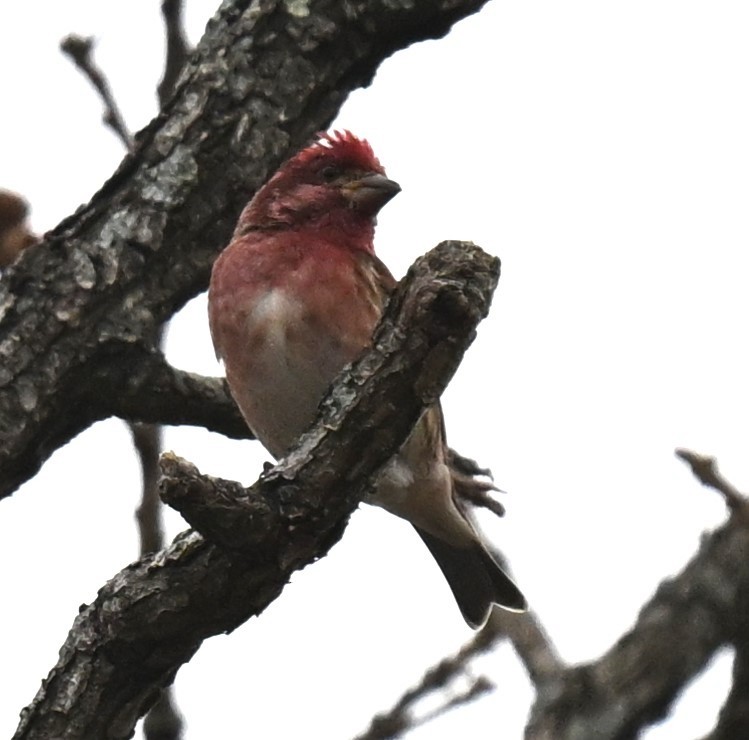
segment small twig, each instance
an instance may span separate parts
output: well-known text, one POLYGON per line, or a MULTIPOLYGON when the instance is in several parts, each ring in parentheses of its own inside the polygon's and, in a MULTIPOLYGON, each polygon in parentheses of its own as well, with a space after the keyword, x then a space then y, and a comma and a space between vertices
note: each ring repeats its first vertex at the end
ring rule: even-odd
POLYGON ((132 137, 125 124, 124 120, 111 92, 107 79, 94 62, 93 53, 94 40, 90 37, 86 38, 74 34, 70 34, 61 41, 60 48, 89 80, 99 94, 105 106, 104 121, 117 135, 128 150, 132 149, 132 137))
POLYGON ((161 549, 164 545, 164 537, 161 513, 161 503, 158 492, 159 467, 158 462, 161 451, 161 429, 160 425, 137 423, 128 423, 141 465, 143 490, 141 503, 136 512, 136 516, 141 541, 140 554, 143 556, 161 549))
POLYGON ((470 678, 470 685, 467 689, 448 698, 438 707, 420 717, 416 717, 413 712, 416 704, 431 693, 447 688, 448 684, 466 672, 468 661, 473 653, 475 641, 471 641, 453 656, 446 658, 426 671, 419 683, 407 691, 389 711, 375 716, 372 720, 369 728, 362 734, 357 736, 356 740, 382 740, 396 737, 443 714, 451 709, 473 700, 493 689, 493 685, 486 677, 470 678))
POLYGON ((182 0, 162 0, 161 10, 164 20, 166 36, 166 58, 163 76, 157 88, 159 104, 162 109, 174 90, 177 80, 189 54, 189 50, 184 30, 182 16, 183 4, 182 0))
POLYGON ((558 676, 566 669, 537 619, 532 613, 516 614, 495 607, 487 624, 453 656, 444 659, 426 671, 420 682, 414 687, 405 692, 392 709, 373 718, 369 728, 355 740, 382 740, 392 738, 429 721, 456 707, 478 698, 494 689, 493 684, 485 677, 469 677, 470 685, 466 690, 448 698, 437 708, 421 717, 414 717, 413 712, 414 705, 431 693, 445 688, 453 681, 468 674, 469 662, 478 655, 487 652, 502 638, 510 640, 533 682, 537 686, 558 676))
POLYGON ((717 463, 714 457, 706 456, 686 449, 676 448, 675 454, 690 466, 691 471, 702 484, 718 491, 723 497, 730 511, 736 513, 747 510, 747 498, 723 477, 717 469, 717 463))
POLYGON ((386 712, 376 715, 372 720, 368 729, 362 734, 357 736, 356 740, 382 740, 395 737, 417 726, 427 722, 462 704, 469 702, 494 689, 493 684, 484 676, 474 677, 468 676, 468 663, 477 655, 490 649, 503 634, 496 628, 497 624, 492 618, 489 623, 453 655, 445 658, 425 672, 418 684, 406 691, 394 706, 386 712), (413 713, 415 705, 430 694, 444 689, 452 682, 462 676, 467 676, 471 682, 467 689, 446 699, 440 706, 421 717, 416 717, 413 713))
MULTIPOLYGON (((163 526, 162 507, 158 486, 160 470, 159 461, 162 445, 162 428, 160 424, 128 422, 141 467, 142 477, 142 487, 141 502, 136 511, 136 518, 140 541, 140 556, 144 557, 163 548, 165 538, 163 526)), ((172 686, 167 686, 161 690, 158 700, 149 710, 144 720, 143 729, 146 740, 178 740, 182 737, 183 721, 175 701, 172 686)), ((163 343, 163 330, 160 330, 154 340, 159 349, 163 343)))
POLYGON ((489 693, 497 687, 485 676, 480 676, 472 680, 471 684, 466 690, 456 694, 446 700, 444 704, 429 712, 415 721, 412 727, 416 727, 427 723, 454 709, 478 699, 485 694, 489 693))

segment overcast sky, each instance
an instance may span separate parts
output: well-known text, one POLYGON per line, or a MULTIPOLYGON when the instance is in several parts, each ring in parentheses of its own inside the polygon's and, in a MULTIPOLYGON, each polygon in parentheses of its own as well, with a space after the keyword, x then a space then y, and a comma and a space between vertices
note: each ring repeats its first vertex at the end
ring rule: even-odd
MULTIPOLYGON (((699 486, 672 453, 679 445, 717 456, 724 472, 738 488, 749 491, 749 354, 746 337, 749 218, 748 5, 744 2, 493 1, 442 40, 420 44, 387 60, 371 87, 352 95, 336 124, 367 138, 403 192, 382 211, 376 242, 378 253, 398 276, 419 255, 446 238, 470 239, 502 259, 502 275, 492 311, 444 397, 449 442, 493 469, 508 511, 503 522, 486 521, 486 530, 509 557, 514 573, 565 660, 580 662, 600 655, 629 627, 662 578, 679 571, 698 546, 700 534, 725 520, 719 497, 699 486)), ((364 729, 373 713, 388 707, 433 663, 471 637, 436 566, 407 524, 363 506, 330 556, 299 574, 268 611, 227 637, 212 638, 177 676, 177 698, 187 715, 189 740, 222 737, 346 739, 364 729)), ((58 41, 70 31, 97 36, 97 54, 133 131, 153 117, 164 46, 157 2, 70 0, 63 3, 16 3, 0 9, 0 46, 4 102, 0 136, 0 186, 20 191, 33 204, 32 226, 41 233, 86 202, 121 160, 121 145, 101 123, 101 103, 58 49, 58 41)), ((0 736, 9 736, 47 673, 81 604, 138 553, 132 517, 139 491, 139 473, 124 425, 112 419, 89 430, 53 457, 38 477, 0 505, 0 556, 4 606, 0 625, 0 736)), ((494 695, 413 732, 414 739, 519 737, 533 693, 510 648, 501 647, 479 664, 500 686, 494 695)), ((231 442, 198 430, 169 430, 166 446, 213 474, 253 482, 267 457, 255 442, 231 442)), ((730 659, 725 655, 670 724, 648 734, 649 740, 698 736, 710 728, 729 679, 730 659)), ((217 375, 202 298, 195 299, 175 320, 168 337, 169 358, 183 368, 217 375)), ((207 0, 187 0, 190 37, 196 42, 215 5, 207 0)), ((169 516, 170 536, 186 527, 175 514, 169 516)))

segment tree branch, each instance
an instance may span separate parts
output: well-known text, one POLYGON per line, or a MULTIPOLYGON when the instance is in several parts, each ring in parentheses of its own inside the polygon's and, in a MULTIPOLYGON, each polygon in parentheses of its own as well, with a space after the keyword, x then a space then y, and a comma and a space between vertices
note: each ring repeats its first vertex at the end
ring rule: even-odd
POLYGON ((355 740, 381 740, 398 737, 454 708, 494 690, 494 685, 483 676, 471 677, 470 664, 475 657, 490 650, 502 639, 509 639, 525 666, 534 684, 558 678, 565 668, 538 620, 532 612, 518 614, 495 608, 486 625, 469 640, 455 655, 447 657, 427 670, 419 683, 404 693, 391 709, 374 717, 369 728, 355 740), (456 680, 463 676, 470 676, 469 688, 456 696, 449 696, 433 711, 422 717, 417 716, 415 710, 417 705, 431 694, 444 691, 456 680))
POLYGON ((183 0, 162 0, 161 9, 164 21, 166 40, 166 59, 162 79, 159 84, 157 90, 160 108, 163 108, 175 89, 179 75, 186 63, 189 55, 189 50, 185 34, 182 17, 183 11, 183 0))
POLYGON ((675 452, 676 456, 688 464, 693 474, 703 485, 719 492, 723 497, 727 506, 732 514, 747 513, 747 498, 719 473, 715 458, 703 455, 684 449, 677 449, 675 452))
MULTIPOLYGON (((722 709, 715 727, 703 740, 735 740, 746 737, 749 732, 749 630, 745 618, 741 635, 737 635, 734 643, 735 647, 735 654, 731 689, 722 709)), ((745 603, 744 615, 747 614, 745 603)))
POLYGON ((424 408, 437 400, 475 334, 475 326, 486 313, 498 276, 498 262, 470 244, 447 242, 416 263, 391 300, 375 336, 373 348, 340 376, 322 407, 319 419, 291 454, 247 491, 237 484, 201 476, 194 467, 171 456, 164 459, 163 495, 203 528, 210 541, 192 530, 179 536, 171 546, 124 569, 102 588, 95 602, 81 610, 60 653, 60 659, 30 707, 25 712, 15 738, 127 738, 159 688, 171 683, 178 668, 190 659, 206 637, 232 630, 251 616, 261 613, 281 592, 291 573, 324 555, 341 536, 347 518, 371 484, 374 474, 403 443, 424 408), (208 495, 211 504, 200 503, 208 495))
POLYGON ((457 655, 445 660, 427 672, 420 685, 406 693, 390 711, 375 718, 363 738, 396 737, 424 721, 413 714, 413 705, 431 692, 437 691, 466 670, 466 663, 504 637, 510 640, 525 666, 538 694, 526 731, 526 740, 627 740, 665 715, 687 682, 703 669, 718 648, 727 643, 735 646, 734 683, 710 740, 726 740, 749 735, 749 667, 749 519, 744 515, 743 496, 718 473, 714 459, 680 450, 677 455, 691 463, 700 481, 717 489, 726 497, 733 514, 725 525, 704 538, 698 553, 678 576, 661 584, 653 598, 643 607, 635 625, 599 660, 568 668, 560 659, 533 612, 519 615, 495 610, 489 622, 457 655), (441 681, 434 682, 435 670, 441 681))
POLYGON ((101 401, 102 405, 106 405, 107 413, 132 422, 199 426, 235 439, 253 439, 252 434, 229 393, 224 378, 206 377, 177 369, 170 365, 160 350, 132 349, 129 363, 122 367, 122 381, 118 395, 101 401))
POLYGON ((498 633, 491 625, 495 624, 496 609, 486 626, 481 630, 455 654, 445 658, 427 670, 417 685, 406 691, 391 709, 374 717, 368 729, 354 740, 384 740, 398 737, 456 707, 475 699, 494 688, 492 684, 483 676, 469 678, 469 688, 455 696, 448 698, 434 710, 421 717, 416 716, 416 705, 432 693, 445 691, 457 678, 468 675, 470 661, 477 655, 487 650, 495 643, 498 633))
POLYGON ((737 633, 736 621, 749 592, 749 530, 741 518, 732 517, 726 524, 704 539, 698 553, 678 576, 661 584, 651 601, 643 607, 635 625, 612 649, 597 661, 576 667, 537 685, 538 695, 526 732, 527 740, 592 740, 603 737, 613 740, 632 738, 643 728, 663 717, 686 682, 699 672, 719 647, 732 641, 737 633))
POLYGON ((0 282, 0 496, 7 495, 37 471, 50 454, 91 423, 109 413, 109 400, 120 392, 121 367, 138 347, 151 347, 159 325, 206 285, 213 259, 228 238, 241 208, 272 171, 316 131, 327 126, 350 91, 369 82, 383 58, 415 41, 444 35, 454 22, 481 7, 483 0, 416 0, 412 3, 354 0, 343 4, 329 0, 315 0, 303 5, 265 0, 227 0, 215 16, 185 70, 178 90, 155 120, 137 136, 133 152, 89 204, 49 233, 43 242, 27 249, 0 282))
POLYGON ((115 134, 119 138, 126 149, 131 149, 133 144, 132 137, 125 123, 121 112, 115 100, 106 77, 94 61, 93 56, 94 39, 89 37, 85 38, 71 33, 60 44, 61 51, 68 56, 96 90, 104 103, 105 111, 103 118, 104 122, 115 134))

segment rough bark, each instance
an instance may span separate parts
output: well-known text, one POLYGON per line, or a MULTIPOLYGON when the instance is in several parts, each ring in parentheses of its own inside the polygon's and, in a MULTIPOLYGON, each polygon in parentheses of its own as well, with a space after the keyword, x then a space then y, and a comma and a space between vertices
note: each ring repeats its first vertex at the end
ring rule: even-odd
MULTIPOLYGON (((314 132, 327 126, 350 91, 369 82, 383 58, 415 41, 443 36, 454 22, 481 7, 482 0, 367 1, 290 3, 277 0, 235 0, 224 3, 210 24, 163 112, 136 137, 133 152, 89 203, 47 235, 42 243, 28 250, 0 280, 0 496, 6 496, 35 473, 52 452, 96 420, 114 414, 119 393, 128 375, 139 376, 139 358, 150 352, 159 325, 206 285, 212 260, 227 240, 241 207, 283 159, 306 142, 314 132)), ((132 421, 147 421, 145 405, 131 404, 132 421)), ((137 381, 129 381, 132 396, 140 390, 137 381)))
POLYGON ((644 606, 635 625, 600 660, 561 671, 556 677, 537 685, 538 695, 526 732, 528 740, 623 740, 636 737, 643 728, 664 717, 681 690, 705 665, 720 646, 733 642, 739 633, 741 609, 749 593, 749 531, 744 518, 733 516, 726 525, 704 539, 700 550, 680 575, 662 583, 652 600, 644 606))
POLYGON ((320 418, 292 453, 246 491, 239 484, 201 476, 194 467, 172 456, 164 459, 163 495, 204 531, 182 533, 171 546, 128 566, 102 588, 95 602, 81 610, 54 667, 31 706, 24 711, 15 739, 129 738, 138 718, 207 637, 231 630, 263 609, 280 594, 291 573, 324 555, 341 536, 348 517, 371 485, 374 475, 402 444, 424 408, 437 400, 475 334, 475 326, 486 313, 499 273, 499 263, 471 244, 448 242, 417 262, 392 298, 370 351, 340 377, 322 407, 320 418))
MULTIPOLYGON (((454 706, 454 682, 468 675, 476 682, 486 681, 468 664, 476 654, 490 650, 502 638, 510 641, 524 665, 537 694, 525 732, 525 740, 630 740, 666 716, 685 686, 703 670, 720 647, 730 644, 736 651, 732 686, 714 730, 703 740, 732 740, 749 736, 748 662, 749 626, 749 509, 745 503, 739 510, 734 497, 734 512, 726 524, 704 537, 698 552, 679 575, 664 581, 642 610, 635 624, 600 659, 570 667, 559 658, 535 613, 512 614, 496 609, 486 627, 478 633, 455 655, 430 668, 417 688, 407 690, 391 709, 376 716, 358 740, 401 736, 454 706), (426 718, 417 715, 414 708, 428 696, 435 707, 426 718)), ((581 624, 590 619, 595 607, 595 599, 581 616, 581 624)))

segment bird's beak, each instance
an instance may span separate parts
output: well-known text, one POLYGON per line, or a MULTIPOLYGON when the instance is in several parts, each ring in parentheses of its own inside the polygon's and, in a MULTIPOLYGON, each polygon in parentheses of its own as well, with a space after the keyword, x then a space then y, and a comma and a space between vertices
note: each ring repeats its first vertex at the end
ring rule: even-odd
POLYGON ((381 174, 377 173, 363 176, 347 183, 342 187, 343 194, 349 202, 352 208, 368 211, 372 213, 376 213, 401 190, 400 184, 381 174))

